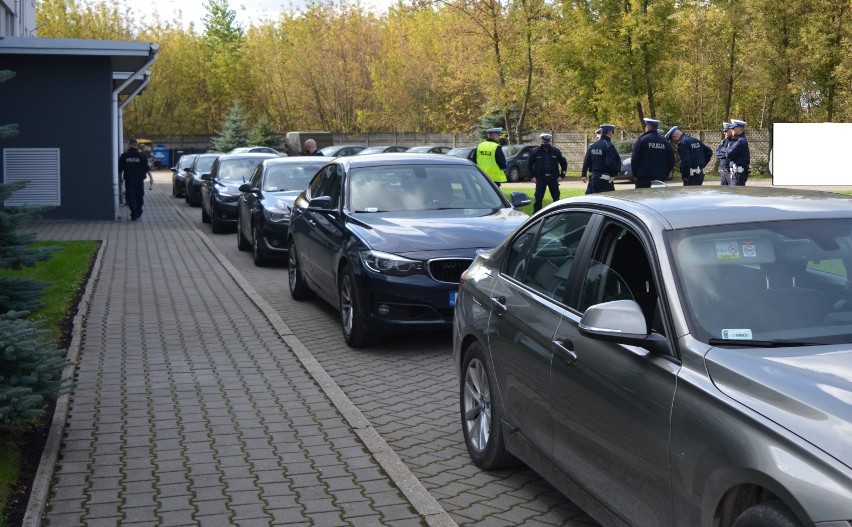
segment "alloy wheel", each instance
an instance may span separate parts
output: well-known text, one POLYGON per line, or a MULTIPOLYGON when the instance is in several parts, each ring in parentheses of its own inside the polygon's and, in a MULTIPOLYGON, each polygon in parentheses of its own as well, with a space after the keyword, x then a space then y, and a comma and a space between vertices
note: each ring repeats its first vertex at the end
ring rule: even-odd
POLYGON ((490 437, 491 423, 491 392, 487 374, 484 364, 478 359, 474 358, 469 363, 465 373, 463 401, 464 421, 464 426, 471 443, 471 447, 478 452, 482 452, 487 448, 490 437))

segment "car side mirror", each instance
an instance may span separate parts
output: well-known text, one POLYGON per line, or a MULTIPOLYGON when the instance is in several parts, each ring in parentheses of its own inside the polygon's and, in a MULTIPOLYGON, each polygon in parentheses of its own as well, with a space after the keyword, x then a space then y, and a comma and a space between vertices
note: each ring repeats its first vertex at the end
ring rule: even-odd
POLYGON ((518 191, 510 192, 510 200, 511 204, 514 208, 518 208, 523 207, 528 205, 532 202, 529 197, 526 193, 518 191))
POLYGON ((333 212, 334 208, 332 205, 332 201, 330 196, 320 196, 310 200, 308 207, 309 210, 321 212, 333 212))
POLYGON ((639 304, 633 300, 618 300, 591 306, 586 310, 581 319, 578 327, 581 334, 592 339, 642 347, 661 354, 671 355, 667 339, 663 336, 656 333, 648 333, 645 316, 639 304))
POLYGON ((240 192, 253 192, 254 190, 251 185, 251 183, 243 183, 240 187, 240 192))
POLYGON ((206 173, 201 175, 201 179, 207 181, 212 181, 213 179, 210 174, 206 174, 206 173))

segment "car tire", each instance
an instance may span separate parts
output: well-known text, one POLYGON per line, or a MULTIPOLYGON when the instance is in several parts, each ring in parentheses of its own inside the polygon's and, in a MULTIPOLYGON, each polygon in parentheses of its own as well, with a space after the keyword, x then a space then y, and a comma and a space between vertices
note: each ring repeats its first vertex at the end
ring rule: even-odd
POLYGON ((304 300, 312 297, 313 293, 306 283, 299 266, 298 255, 294 240, 291 238, 288 244, 288 267, 289 289, 292 298, 296 300, 304 300))
POLYGON ((245 239, 243 235, 243 231, 240 220, 239 214, 238 212, 237 229, 238 251, 247 251, 252 248, 252 242, 245 239))
POLYGON ((506 450, 501 423, 503 419, 502 410, 496 396, 496 383, 487 361, 486 355, 481 345, 476 341, 470 346, 464 358, 460 383, 460 414, 464 438, 470 457, 478 467, 488 470, 492 470, 510 467, 518 464, 518 460, 506 450))
POLYGON ((802 527, 802 524, 797 520, 795 516, 785 504, 778 500, 772 500, 757 504, 747 509, 736 518, 731 527, 802 527))
POLYGON ((172 188, 173 197, 178 198, 180 197, 180 192, 179 192, 177 183, 174 179, 173 181, 173 190, 172 188))
POLYGON ((358 293, 354 275, 350 266, 346 265, 341 271, 339 285, 339 309, 344 340, 351 348, 359 348, 368 345, 371 339, 359 309, 358 293))
POLYGON ((207 223, 207 224, 211 223, 211 218, 206 209, 202 203, 201 212, 201 219, 203 223, 207 223))
POLYGON ((520 170, 517 166, 513 166, 509 171, 507 177, 510 182, 516 182, 520 181, 521 177, 520 170))
POLYGON ((191 205, 190 200, 190 194, 185 188, 183 196, 185 200, 185 203, 191 205))
POLYGON ((265 252, 262 245, 262 234, 257 226, 255 226, 252 231, 252 236, 251 245, 253 261, 256 266, 261 267, 265 266, 269 264, 269 257, 265 252))

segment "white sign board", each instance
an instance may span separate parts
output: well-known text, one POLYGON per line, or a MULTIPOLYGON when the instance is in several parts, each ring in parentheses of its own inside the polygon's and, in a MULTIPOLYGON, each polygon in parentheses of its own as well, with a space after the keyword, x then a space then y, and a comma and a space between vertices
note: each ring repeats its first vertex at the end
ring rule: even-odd
POLYGON ((773 177, 773 184, 781 186, 812 185, 852 186, 852 165, 850 161, 852 146, 852 123, 775 123, 773 127, 773 148, 770 154, 770 167, 773 177))

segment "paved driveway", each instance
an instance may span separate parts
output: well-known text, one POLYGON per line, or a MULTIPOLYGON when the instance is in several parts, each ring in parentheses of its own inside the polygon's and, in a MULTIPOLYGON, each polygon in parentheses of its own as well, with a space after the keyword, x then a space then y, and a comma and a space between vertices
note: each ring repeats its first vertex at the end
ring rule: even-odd
POLYGON ((534 472, 525 468, 492 472, 482 471, 470 461, 463 440, 458 413, 458 384, 453 369, 450 333, 408 334, 389 339, 372 348, 353 350, 343 341, 337 312, 320 299, 298 302, 290 298, 286 265, 263 268, 254 266, 249 252, 238 252, 236 234, 213 235, 209 226, 201 223, 201 209, 186 206, 183 200, 174 200, 174 205, 186 213, 275 310, 428 490, 459 525, 598 525, 534 472))

